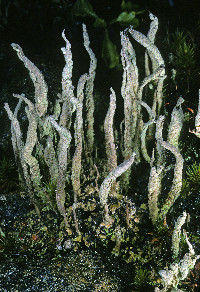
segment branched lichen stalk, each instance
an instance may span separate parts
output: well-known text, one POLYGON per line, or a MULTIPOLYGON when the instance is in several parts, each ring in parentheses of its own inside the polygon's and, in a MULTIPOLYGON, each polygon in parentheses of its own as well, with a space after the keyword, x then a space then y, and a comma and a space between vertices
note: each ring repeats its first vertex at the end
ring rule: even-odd
POLYGON ((22 98, 28 106, 28 107, 25 108, 29 122, 26 140, 23 152, 24 161, 29 165, 29 170, 31 175, 31 179, 35 190, 39 190, 40 180, 41 180, 39 163, 38 162, 36 158, 32 155, 32 153, 37 141, 37 130, 38 122, 37 115, 34 104, 25 97, 23 95, 19 95, 13 94, 13 96, 18 98, 22 98))
POLYGON ((62 95, 61 99, 63 102, 62 108, 59 125, 63 127, 67 127, 69 130, 71 123, 71 116, 73 111, 71 102, 71 98, 74 98, 74 87, 72 84, 72 74, 73 64, 72 57, 71 46, 70 42, 66 39, 65 32, 63 29, 62 36, 63 38, 66 43, 66 47, 62 47, 61 49, 64 56, 65 61, 65 65, 63 69, 62 76, 62 95))
MULTIPOLYGON (((156 32, 157 34, 158 26, 158 18, 150 12, 149 13, 149 17, 151 21, 149 30, 147 34, 147 37, 152 44, 154 43, 156 32)), ((150 75, 150 72, 148 58, 148 54, 146 50, 145 55, 145 66, 146 76, 150 75)), ((150 52, 149 51, 149 55, 151 59, 152 65, 152 69, 153 73, 157 68, 157 65, 153 54, 150 52)))
POLYGON ((181 154, 177 148, 167 142, 164 141, 161 143, 164 148, 170 151, 174 154, 176 160, 174 170, 174 175, 173 179, 172 186, 169 193, 168 192, 168 196, 162 208, 161 209, 163 216, 165 216, 173 205, 175 201, 176 201, 180 194, 182 186, 182 177, 184 160, 181 154))
POLYGON ((162 208, 161 207, 161 212, 162 216, 165 216, 173 205, 176 200, 179 196, 181 191, 182 185, 182 176, 184 159, 179 151, 176 147, 165 141, 164 142, 162 136, 162 132, 164 117, 160 116, 157 123, 161 124, 157 128, 156 138, 158 143, 163 147, 168 150, 172 152, 176 159, 174 170, 174 175, 172 185, 170 191, 166 200, 162 208))
POLYGON ((48 88, 45 81, 43 76, 39 69, 25 56, 23 52, 21 47, 17 44, 13 43, 11 45, 15 51, 16 51, 19 58, 23 62, 25 66, 29 71, 30 76, 33 82, 35 90, 35 103, 36 101, 35 107, 39 116, 40 117, 41 117, 46 113, 48 105, 48 101, 47 96, 48 88))
POLYGON ((158 78, 162 78, 164 74, 165 70, 165 68, 164 64, 161 64, 152 74, 144 78, 140 85, 138 90, 137 95, 138 100, 141 100, 142 98, 142 96, 143 88, 149 83, 153 80, 157 79, 158 78))
POLYGON ((22 169, 21 176, 23 180, 24 184, 29 196, 35 207, 37 214, 40 215, 40 212, 35 200, 33 193, 32 185, 30 176, 29 174, 27 165, 24 158, 24 144, 22 139, 22 135, 19 123, 15 114, 13 114, 9 107, 9 106, 6 102, 4 106, 4 107, 7 112, 8 116, 11 121, 12 135, 12 141, 14 145, 14 148, 18 150, 16 151, 17 155, 19 155, 18 159, 20 160, 19 162, 21 165, 22 169))
MULTIPOLYGON (((155 33, 156 33, 158 22, 157 24, 157 19, 154 15, 150 13, 150 18, 152 21, 149 32, 147 37, 141 33, 135 30, 131 27, 128 30, 133 38, 139 43, 146 48, 152 62, 153 72, 150 76, 150 71, 147 67, 148 74, 141 83, 137 91, 137 99, 142 100, 142 97, 143 89, 147 84, 153 80, 156 80, 158 83, 160 79, 162 79, 165 74, 165 70, 164 61, 158 49, 154 44, 155 33)), ((142 124, 141 107, 140 104, 137 108, 137 130, 134 139, 133 149, 136 151, 137 155, 137 160, 139 161, 140 137, 142 129, 142 124)), ((156 112, 154 108, 156 104, 151 108, 154 112, 155 115, 157 113, 156 112)), ((147 56, 146 58, 146 63, 147 61, 147 56)))
MULTIPOLYGON (((135 30, 131 27, 129 30, 130 33, 134 39, 146 48, 150 57, 152 62, 153 72, 152 74, 147 76, 143 81, 140 86, 140 88, 138 91, 138 98, 141 99, 143 87, 152 80, 158 78, 159 85, 157 91, 157 97, 156 97, 158 104, 158 108, 159 108, 158 112, 160 111, 161 103, 161 99, 160 101, 161 96, 163 81, 165 77, 165 70, 164 61, 157 47, 153 43, 156 31, 157 31, 158 20, 157 19, 154 15, 150 13, 149 16, 152 21, 149 32, 147 36, 147 37, 141 33, 135 30), (150 80, 146 79, 150 76, 154 77, 150 80), (158 72, 158 76, 156 76, 157 74, 158 72), (154 75, 155 72, 155 77, 154 75)), ((145 69, 147 70, 149 74, 150 73, 149 69, 145 69)))
POLYGON ((133 27, 130 27, 129 31, 131 35, 135 40, 146 48, 149 54, 149 55, 153 55, 157 63, 156 69, 157 68, 165 63, 158 49, 146 36, 139 32, 133 29, 133 27))

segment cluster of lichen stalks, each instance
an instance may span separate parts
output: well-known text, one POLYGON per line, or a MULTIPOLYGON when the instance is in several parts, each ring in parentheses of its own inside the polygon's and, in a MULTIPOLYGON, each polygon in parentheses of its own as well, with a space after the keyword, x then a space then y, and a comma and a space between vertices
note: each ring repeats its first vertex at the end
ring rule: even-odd
MULTIPOLYGON (((165 117, 160 114, 163 102, 162 97, 163 82, 166 77, 165 72, 164 60, 154 42, 155 37, 158 27, 158 19, 150 13, 151 24, 147 37, 130 27, 121 33, 121 59, 123 67, 123 78, 121 90, 121 94, 124 101, 124 116, 121 125, 120 140, 120 148, 124 161, 119 166, 117 162, 116 138, 114 128, 114 117, 116 106, 116 93, 111 87, 110 102, 104 122, 105 142, 107 161, 106 169, 107 175, 102 170, 102 175, 105 175, 100 186, 96 183, 95 191, 99 193, 100 205, 103 211, 102 218, 104 226, 111 226, 115 215, 115 210, 111 212, 109 201, 109 197, 126 202, 126 222, 129 229, 132 213, 131 209, 132 201, 125 196, 119 194, 122 188, 127 189, 131 175, 131 165, 141 160, 141 155, 149 163, 151 168, 148 187, 148 200, 149 216, 153 225, 166 216, 168 212, 180 194, 182 184, 183 158, 178 147, 178 141, 184 117, 181 105, 184 100, 180 98, 172 112, 167 141, 163 140, 162 131, 165 117), (162 181, 165 171, 165 150, 169 151, 175 156, 174 175, 171 188, 162 206, 157 202, 161 192, 162 181), (129 39, 128 34, 146 49, 145 56, 145 69, 146 77, 140 82, 135 52, 129 39), (147 130, 150 137, 155 135, 156 145, 150 158, 147 149, 147 130), (144 95, 144 89, 147 85, 151 91, 152 100, 148 100, 148 104, 142 100, 144 95), (144 124, 142 110, 147 110, 150 120, 144 124), (120 183, 115 180, 121 176, 120 183)), ((67 233, 71 235, 71 230, 69 216, 72 216, 77 235, 81 235, 77 213, 77 208, 81 208, 81 180, 84 173, 84 165, 87 165, 87 171, 94 172, 95 143, 94 142, 94 104, 93 87, 97 62, 90 44, 85 24, 83 30, 84 45, 90 57, 90 64, 89 73, 82 75, 78 81, 76 97, 72 83, 72 71, 73 67, 71 46, 63 31, 62 36, 66 44, 62 51, 66 62, 62 74, 62 93, 57 96, 52 114, 48 113, 48 100, 47 96, 48 88, 41 72, 24 54, 21 47, 16 44, 11 44, 18 56, 28 70, 35 87, 35 102, 30 101, 24 94, 13 94, 19 101, 13 113, 10 109, 9 104, 4 105, 11 122, 12 142, 16 161, 18 165, 20 178, 39 215, 40 209, 37 202, 37 194, 41 192, 42 177, 37 157, 44 161, 49 170, 50 180, 56 184, 56 201, 59 212, 63 218, 67 233), (71 214, 66 208, 66 175, 68 168, 71 143, 73 139, 75 152, 73 153, 71 168, 71 181, 73 189, 73 204, 71 208, 71 214), (23 101, 26 105, 25 110, 28 121, 28 129, 25 142, 17 116, 23 101), (85 121, 83 121, 83 107, 85 114, 85 121), (71 129, 74 120, 74 131, 71 129), (83 163, 83 158, 88 163, 83 163), (72 140, 72 131, 74 135, 72 140)), ((176 266, 176 274, 172 266, 170 272, 165 271, 160 273, 163 281, 164 288, 177 284, 183 277, 179 269, 184 263, 185 275, 191 269, 197 259, 194 255, 193 249, 190 247, 188 258, 176 266)), ((172 250, 176 259, 179 248, 181 222, 175 228, 172 243, 172 250)), ((119 226, 116 231, 116 247, 120 248, 121 231, 119 226)), ((95 165, 99 177, 98 165, 95 165)))

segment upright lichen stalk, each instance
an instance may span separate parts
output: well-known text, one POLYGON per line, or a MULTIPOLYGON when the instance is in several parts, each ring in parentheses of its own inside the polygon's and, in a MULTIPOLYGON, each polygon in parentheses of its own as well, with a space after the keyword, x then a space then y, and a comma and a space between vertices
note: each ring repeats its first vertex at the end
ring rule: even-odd
POLYGON ((87 152, 85 153, 91 168, 92 164, 92 154, 94 150, 94 99, 93 92, 95 75, 96 75, 97 60, 95 56, 95 55, 90 47, 90 43, 88 34, 86 28, 86 27, 83 23, 83 31, 84 45, 89 55, 90 59, 90 65, 88 78, 86 82, 86 88, 85 92, 86 100, 86 112, 87 110, 85 125, 86 126, 87 146, 85 150, 87 152))
POLYGON ((74 125, 75 134, 74 132, 75 140, 75 147, 76 147, 72 162, 72 177, 71 175, 73 189, 74 193, 74 200, 73 211, 75 223, 76 231, 79 235, 80 233, 78 226, 78 223, 76 215, 76 205, 81 192, 81 187, 80 178, 81 170, 82 164, 81 166, 82 154, 82 150, 83 128, 83 122, 82 111, 83 107, 84 87, 86 82, 88 78, 88 74, 85 74, 80 77, 77 88, 77 99, 74 99, 74 105, 76 108, 76 119, 74 125))
POLYGON ((71 123, 71 117, 74 110, 73 106, 72 105, 72 101, 71 101, 74 97, 74 87, 72 83, 72 74, 73 64, 72 57, 71 46, 70 42, 66 39, 64 31, 63 30, 62 35, 62 36, 66 44, 66 46, 61 48, 63 54, 65 59, 65 65, 63 69, 62 76, 62 95, 60 96, 60 100, 62 103, 62 109, 60 115, 60 123, 59 121, 60 126, 67 127, 67 129, 70 129, 71 123))
MULTIPOLYGON (((170 142, 176 141, 180 135, 180 131, 182 127, 182 123, 177 123, 177 119, 172 119, 171 124, 172 125, 177 128, 174 135, 172 141, 170 138, 168 142, 163 140, 162 134, 164 121, 164 116, 160 116, 157 120, 156 127, 156 135, 158 154, 158 160, 157 167, 153 165, 154 158, 152 159, 151 166, 151 171, 149 179, 149 183, 148 187, 149 195, 148 194, 149 201, 148 201, 150 217, 154 225, 157 219, 163 219, 171 208, 179 196, 181 191, 182 186, 183 166, 184 160, 178 148, 177 148, 172 144, 170 142), (171 188, 163 205, 159 211, 158 204, 158 200, 161 191, 163 174, 165 161, 163 159, 163 165, 160 164, 160 159, 159 154, 163 152, 161 152, 161 148, 165 149, 169 151, 174 155, 176 160, 174 168, 174 175, 172 183, 171 188)), ((170 137, 170 135, 167 136, 170 137)))
POLYGON ((110 102, 109 109, 108 109, 104 123, 105 138, 106 144, 106 152, 108 161, 108 165, 107 167, 109 172, 113 170, 113 169, 117 167, 117 156, 115 143, 113 127, 114 117, 116 106, 116 96, 114 91, 111 87, 110 102))

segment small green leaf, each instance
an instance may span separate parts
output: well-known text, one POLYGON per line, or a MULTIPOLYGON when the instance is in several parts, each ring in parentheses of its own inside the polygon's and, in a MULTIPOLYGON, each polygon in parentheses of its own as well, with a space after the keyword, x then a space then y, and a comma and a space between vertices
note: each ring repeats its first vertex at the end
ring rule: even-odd
POLYGON ((109 31, 105 30, 105 37, 103 42, 102 53, 102 58, 103 58, 105 62, 107 67, 111 69, 119 66, 119 54, 118 54, 116 45, 111 41, 109 37, 108 32, 109 31))
POLYGON ((123 0, 121 4, 121 7, 122 11, 131 12, 131 11, 135 11, 135 14, 141 14, 147 11, 145 10, 147 9, 142 9, 141 11, 141 7, 139 5, 135 4, 134 5, 131 1, 127 1, 127 2, 123 0))
POLYGON ((5 237, 5 235, 0 226, 0 235, 1 237, 5 237))
POLYGON ((104 27, 104 29, 107 25, 105 21, 104 20, 104 19, 97 17, 95 20, 95 22, 93 24, 94 27, 104 27))
POLYGON ((81 242, 82 238, 82 236, 80 235, 78 236, 74 238, 73 237, 73 241, 77 242, 81 242))
POLYGON ((129 1, 127 2, 126 2, 123 0, 121 4, 121 8, 123 12, 124 11, 131 12, 129 11, 133 10, 133 3, 129 1))
POLYGON ((88 0, 77 0, 73 7, 72 11, 74 15, 83 17, 87 16, 91 16, 95 18, 98 17, 94 11, 92 6, 91 5, 88 0))
POLYGON ((45 231, 46 232, 48 230, 47 225, 46 227, 45 225, 41 227, 41 231, 45 231))
POLYGON ((129 12, 130 13, 126 12, 123 12, 115 19, 111 22, 111 24, 117 22, 121 23, 119 24, 123 26, 134 25, 132 26, 137 27, 139 24, 139 20, 136 18, 135 17, 136 13, 133 11, 129 12))
POLYGON ((146 210, 147 209, 147 205, 144 203, 142 203, 140 207, 142 209, 146 210))
POLYGON ((106 27, 106 23, 102 18, 98 17, 94 10, 93 9, 92 5, 90 4, 88 0, 77 0, 73 7, 72 11, 75 16, 84 17, 93 17, 95 19, 94 26, 97 27, 106 27))

